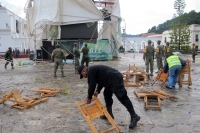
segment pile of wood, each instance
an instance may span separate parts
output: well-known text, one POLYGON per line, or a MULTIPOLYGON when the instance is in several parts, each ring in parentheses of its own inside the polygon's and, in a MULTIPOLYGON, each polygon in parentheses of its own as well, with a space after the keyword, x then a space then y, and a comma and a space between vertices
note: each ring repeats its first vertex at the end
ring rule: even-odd
POLYGON ((22 97, 21 92, 22 94, 22 90, 19 90, 15 89, 7 92, 2 96, 4 97, 0 97, 0 104, 2 104, 6 102, 7 101, 16 103, 10 107, 15 108, 17 108, 23 110, 23 109, 27 109, 33 106, 42 102, 46 101, 48 98, 45 97, 50 97, 54 96, 59 92, 60 92, 61 89, 55 88, 40 88, 36 90, 33 90, 33 92, 37 92, 41 93, 40 96, 35 97, 31 98, 26 98, 22 97))
POLYGON ((0 101, 1 99, 0 104, 1 104, 7 101, 14 102, 15 104, 10 107, 21 109, 21 110, 29 108, 33 106, 42 102, 46 101, 49 98, 32 97, 34 98, 26 98, 22 97, 21 92, 23 91, 19 90, 15 89, 16 90, 12 90, 4 94, 2 98, 0 96, 0 101))
POLYGON ((127 71, 123 72, 122 73, 124 81, 124 85, 127 87, 138 87, 142 85, 146 84, 147 78, 148 77, 149 79, 149 74, 144 71, 144 70, 139 69, 134 65, 132 68, 129 63, 129 67, 127 71), (132 78, 132 82, 131 80, 132 78))
POLYGON ((60 92, 61 89, 57 88, 40 88, 36 90, 31 90, 34 92, 38 92, 42 94, 40 94, 42 98, 47 97, 51 97, 55 96, 58 92, 60 92))

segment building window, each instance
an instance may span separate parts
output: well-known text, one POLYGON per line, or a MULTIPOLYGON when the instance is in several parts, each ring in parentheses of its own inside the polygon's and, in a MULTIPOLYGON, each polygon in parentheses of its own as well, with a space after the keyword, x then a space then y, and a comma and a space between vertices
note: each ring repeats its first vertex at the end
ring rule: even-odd
POLYGON ((195 39, 196 42, 200 41, 199 40, 198 34, 196 34, 195 39))
POLYGON ((16 33, 19 33, 19 22, 20 21, 16 20, 16 33))

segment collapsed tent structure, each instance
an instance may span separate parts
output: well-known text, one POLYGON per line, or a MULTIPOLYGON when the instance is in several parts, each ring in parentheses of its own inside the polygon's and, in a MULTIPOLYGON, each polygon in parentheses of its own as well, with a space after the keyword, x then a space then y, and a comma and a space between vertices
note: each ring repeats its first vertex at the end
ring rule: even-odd
MULTIPOLYGON (((90 43, 91 47, 90 53, 94 55, 96 51, 105 53, 109 50, 104 51, 99 47, 103 45, 101 40, 104 40, 103 43, 109 44, 110 52, 111 52, 112 56, 118 57, 118 49, 120 45, 121 39, 121 29, 120 25, 121 21, 119 0, 96 1, 92 0, 28 0, 25 6, 27 24, 25 26, 26 33, 30 47, 31 49, 35 49, 35 53, 42 52, 42 59, 49 59, 54 48, 55 48, 55 44, 60 44, 63 49, 68 56, 73 56, 72 51, 74 42, 78 43, 80 48, 86 43, 90 43), (98 42, 101 42, 101 45, 98 45, 98 42)), ((102 56, 107 59, 106 55, 102 56)), ((99 56, 103 54, 98 54, 99 56)), ((38 56, 35 57, 38 59, 38 56)))

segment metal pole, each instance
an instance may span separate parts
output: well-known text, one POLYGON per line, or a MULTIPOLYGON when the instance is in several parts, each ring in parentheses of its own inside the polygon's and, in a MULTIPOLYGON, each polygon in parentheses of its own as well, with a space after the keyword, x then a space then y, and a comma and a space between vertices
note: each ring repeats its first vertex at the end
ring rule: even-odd
POLYGON ((34 41, 35 54, 35 65, 36 63, 37 58, 36 47, 36 28, 35 28, 34 41))

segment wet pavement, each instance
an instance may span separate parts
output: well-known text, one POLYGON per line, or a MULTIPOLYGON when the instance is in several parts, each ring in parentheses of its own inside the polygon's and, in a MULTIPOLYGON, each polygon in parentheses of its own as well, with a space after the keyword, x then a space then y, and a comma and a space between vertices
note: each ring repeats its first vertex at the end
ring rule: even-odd
MULTIPOLYGON (((53 63, 47 63, 43 65, 23 65, 22 67, 16 66, 16 69, 12 70, 9 63, 7 71, 4 67, 5 60, 0 60, 0 96, 2 96, 4 92, 14 89, 23 89, 22 95, 27 98, 40 95, 37 93, 31 91, 40 88, 54 88, 69 89, 69 94, 60 93, 44 102, 28 109, 22 110, 15 109, 10 107, 13 103, 9 102, 0 105, 0 133, 79 133, 92 133, 87 123, 76 106, 75 101, 79 102, 85 100, 87 93, 87 79, 80 80, 78 75, 74 73, 74 64, 66 64, 64 67, 64 72, 66 76, 62 79, 60 69, 58 69, 57 78, 53 78, 53 63)), ((144 107, 144 100, 137 98, 133 92, 140 87, 126 87, 129 96, 134 106, 136 113, 142 117, 135 128, 131 130, 128 127, 130 120, 129 114, 123 105, 119 102, 115 96, 113 96, 114 101, 113 106, 113 113, 115 117, 115 120, 123 133, 180 133, 194 133, 200 132, 200 87, 200 56, 198 55, 196 59, 196 63, 192 63, 191 66, 192 86, 183 85, 183 87, 176 86, 176 88, 172 90, 167 89, 163 86, 162 90, 175 96, 179 99, 171 100, 162 100, 162 110, 150 109, 146 110, 144 107)), ((125 55, 120 53, 120 57, 118 60, 108 61, 96 61, 89 64, 90 65, 104 64, 115 68, 121 71, 127 71, 129 63, 141 69, 145 68, 144 62, 142 58, 142 54, 138 54, 129 53, 125 55)), ((101 131, 111 126, 106 120, 97 119, 93 121, 96 128, 101 131)), ((161 89, 158 83, 151 86, 153 77, 143 87, 148 90, 157 89, 161 89)), ((179 55, 184 59, 191 59, 191 55, 179 55)), ((102 92, 98 96, 103 105, 104 103, 102 92)), ((22 61, 29 62, 29 59, 17 59, 18 62, 22 61)), ((157 71, 156 62, 154 62, 154 71, 157 71)))

